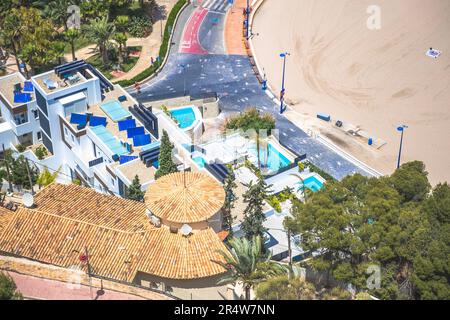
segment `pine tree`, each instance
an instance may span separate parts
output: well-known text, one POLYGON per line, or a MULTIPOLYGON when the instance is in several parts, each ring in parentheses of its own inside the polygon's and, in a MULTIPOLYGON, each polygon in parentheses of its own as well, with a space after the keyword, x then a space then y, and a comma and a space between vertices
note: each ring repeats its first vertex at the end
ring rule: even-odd
POLYGON ((263 225, 266 218, 263 209, 263 201, 267 197, 270 186, 267 185, 264 180, 263 177, 259 177, 257 183, 253 185, 253 181, 246 185, 245 186, 249 189, 243 194, 244 202, 248 204, 244 212, 244 219, 241 226, 246 238, 251 239, 255 236, 263 237, 263 235, 266 230, 263 225))
POLYGON ((170 141, 169 137, 166 131, 164 129, 162 134, 160 151, 159 158, 159 169, 155 173, 155 180, 163 176, 171 173, 178 172, 176 164, 173 162, 172 155, 173 145, 170 141))
POLYGON ((231 231, 232 225, 235 217, 232 216, 231 211, 234 208, 234 204, 237 199, 237 197, 234 190, 237 186, 235 179, 235 175, 231 167, 229 173, 226 177, 224 181, 225 198, 225 202, 223 208, 224 215, 223 217, 222 228, 225 230, 231 231))
POLYGON ((131 200, 142 202, 144 198, 144 193, 141 189, 141 186, 140 181, 138 175, 136 175, 132 182, 127 191, 127 198, 131 200))

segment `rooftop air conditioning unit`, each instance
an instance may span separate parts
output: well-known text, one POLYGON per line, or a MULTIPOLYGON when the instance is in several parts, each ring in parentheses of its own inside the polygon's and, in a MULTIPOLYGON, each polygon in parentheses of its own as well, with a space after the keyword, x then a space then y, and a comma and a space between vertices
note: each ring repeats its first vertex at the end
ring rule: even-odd
POLYGON ((192 227, 187 224, 183 224, 183 225, 180 230, 183 236, 189 236, 192 231, 192 227))
POLYGON ((151 222, 154 226, 159 228, 161 226, 161 222, 159 218, 155 216, 152 216, 151 218, 151 222))

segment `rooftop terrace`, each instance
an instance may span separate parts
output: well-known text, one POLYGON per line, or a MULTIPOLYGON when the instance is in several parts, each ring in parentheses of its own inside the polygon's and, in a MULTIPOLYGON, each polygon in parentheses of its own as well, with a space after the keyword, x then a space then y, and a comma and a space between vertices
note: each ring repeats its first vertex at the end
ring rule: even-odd
MULTIPOLYGON (((16 84, 20 84, 22 89, 27 89, 29 88, 25 88, 25 83, 26 79, 19 73, 13 73, 15 74, 8 75, 4 77, 0 78, 0 93, 10 106, 14 108, 23 105, 27 102, 19 101, 15 101, 15 95, 14 93, 16 84)), ((22 90, 22 93, 30 94, 30 99, 28 102, 35 99, 33 91, 22 90)))
POLYGON ((45 73, 41 74, 34 77, 33 78, 44 92, 48 94, 60 91, 75 85, 78 85, 87 81, 85 77, 79 72, 73 72, 62 77, 58 76, 54 71, 52 71, 45 73))

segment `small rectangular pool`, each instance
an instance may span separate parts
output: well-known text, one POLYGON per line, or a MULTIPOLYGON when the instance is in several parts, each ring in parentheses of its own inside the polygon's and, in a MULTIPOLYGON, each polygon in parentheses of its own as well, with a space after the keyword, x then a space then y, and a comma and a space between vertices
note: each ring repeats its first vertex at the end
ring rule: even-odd
MULTIPOLYGON (((260 145, 260 151, 259 156, 262 168, 266 168, 273 172, 277 171, 291 164, 291 161, 282 153, 278 149, 268 142, 267 147, 260 145)), ((255 157, 257 162, 257 153, 256 146, 252 147, 249 152, 255 157)), ((257 166, 259 164, 255 163, 253 164, 257 166)))
POLYGON ((174 119, 176 119, 180 128, 185 129, 191 126, 192 126, 196 119, 195 113, 192 107, 187 107, 189 108, 184 108, 172 110, 170 112, 174 119))
MULTIPOLYGON (((311 191, 316 192, 320 190, 323 186, 323 182, 318 179, 315 175, 312 175, 305 179, 304 178, 304 183, 306 188, 310 189, 311 191)), ((298 182, 298 188, 301 189, 302 187, 302 182, 298 182)))

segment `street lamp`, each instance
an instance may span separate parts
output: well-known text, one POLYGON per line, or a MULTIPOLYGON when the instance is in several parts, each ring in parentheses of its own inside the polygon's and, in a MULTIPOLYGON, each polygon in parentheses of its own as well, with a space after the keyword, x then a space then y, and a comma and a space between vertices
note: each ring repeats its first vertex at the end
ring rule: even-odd
POLYGON ((284 111, 284 103, 285 85, 285 77, 286 61, 286 57, 290 55, 291 54, 287 52, 279 54, 282 59, 283 57, 283 64, 282 83, 282 88, 280 94, 280 113, 281 115, 284 111))
POLYGON ((397 127, 397 131, 401 132, 401 137, 399 150, 397 166, 397 170, 400 166, 401 156, 403 142, 404 130, 409 127, 405 125, 400 125, 402 126, 397 127))
POLYGON ((250 0, 247 0, 246 15, 246 39, 249 40, 249 23, 250 7, 250 0))

